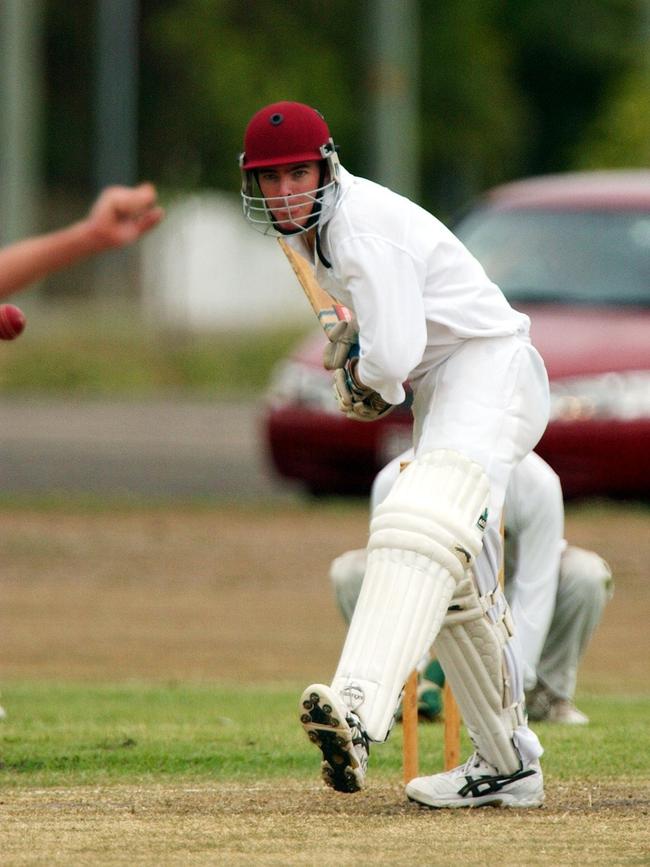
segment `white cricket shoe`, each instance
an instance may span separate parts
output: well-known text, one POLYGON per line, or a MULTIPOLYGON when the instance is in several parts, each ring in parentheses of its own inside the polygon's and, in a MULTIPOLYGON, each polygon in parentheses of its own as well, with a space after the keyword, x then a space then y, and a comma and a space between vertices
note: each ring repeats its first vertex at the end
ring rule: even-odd
POLYGON ((534 762, 527 768, 510 775, 502 775, 475 752, 465 764, 450 771, 426 777, 415 778, 407 784, 405 790, 409 800, 434 808, 478 807, 490 805, 517 808, 540 807, 544 800, 543 777, 539 762, 534 762))
POLYGON ((305 689, 300 700, 300 717, 301 723, 310 740, 320 748, 323 757, 321 772, 324 782, 336 791, 352 793, 361 790, 367 768, 369 751, 369 740, 357 715, 346 707, 343 701, 330 687, 320 684, 314 684, 305 689))
POLYGON ((548 722, 573 725, 585 725, 589 723, 589 717, 581 711, 571 702, 565 699, 556 699, 551 704, 546 719, 548 722))
POLYGON ((574 705, 570 700, 561 698, 555 695, 544 685, 540 683, 532 690, 526 694, 526 707, 528 718, 533 721, 543 721, 553 723, 576 725, 585 725, 589 723, 589 718, 574 705))

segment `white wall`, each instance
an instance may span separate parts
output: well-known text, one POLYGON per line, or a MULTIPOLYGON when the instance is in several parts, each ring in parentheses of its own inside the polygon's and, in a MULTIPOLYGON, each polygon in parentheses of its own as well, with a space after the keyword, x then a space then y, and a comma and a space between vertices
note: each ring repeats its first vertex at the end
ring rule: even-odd
POLYGON ((247 223, 243 215, 239 198, 223 193, 203 193, 171 203, 162 225, 142 241, 143 314, 150 325, 182 327, 193 329, 234 329, 277 326, 284 321, 293 325, 314 322, 313 314, 291 269, 274 238, 262 236, 247 223))

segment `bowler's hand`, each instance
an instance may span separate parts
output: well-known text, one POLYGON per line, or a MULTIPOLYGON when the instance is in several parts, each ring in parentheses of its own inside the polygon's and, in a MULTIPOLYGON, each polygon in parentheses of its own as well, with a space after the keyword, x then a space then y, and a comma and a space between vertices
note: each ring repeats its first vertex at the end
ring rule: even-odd
POLYGON ((121 247, 133 243, 159 223, 165 213, 157 203, 157 191, 151 183, 143 183, 135 187, 113 186, 105 188, 95 202, 86 220, 87 227, 96 253, 108 249, 121 247))

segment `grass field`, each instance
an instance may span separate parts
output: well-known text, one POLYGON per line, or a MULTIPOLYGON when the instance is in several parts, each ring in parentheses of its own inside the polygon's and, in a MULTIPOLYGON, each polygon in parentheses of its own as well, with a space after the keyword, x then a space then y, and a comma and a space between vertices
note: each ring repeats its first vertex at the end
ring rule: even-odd
POLYGON ((267 384, 271 367, 288 352, 308 329, 298 326, 252 333, 248 331, 193 334, 183 331, 156 331, 143 324, 137 310, 107 313, 100 308, 94 312, 88 305, 60 306, 56 310, 39 311, 30 318, 25 332, 3 356, 0 372, 0 393, 17 394, 31 393, 62 394, 68 398, 105 396, 137 397, 181 391, 184 395, 238 397, 260 394, 267 384))
MULTIPOLYGON (((3 725, 2 779, 5 787, 74 785, 80 781, 93 786, 150 778, 154 781, 178 777, 211 782, 237 779, 253 783, 263 778, 283 778, 290 774, 305 780, 313 779, 315 755, 296 722, 296 698, 305 684, 248 684, 240 686, 132 683, 96 685, 74 683, 24 682, 8 687, 3 693, 12 715, 3 725), (264 718, 260 721, 259 706, 266 708, 264 718)), ((598 697, 581 695, 581 702, 593 722, 585 731, 570 727, 540 726, 547 749, 546 773, 559 781, 577 778, 592 785, 624 776, 642 781, 650 751, 650 697, 598 697)), ((401 740, 399 727, 387 743, 373 750, 372 775, 384 780, 398 781, 401 773, 401 740)), ((421 724, 420 737, 424 760, 432 769, 442 764, 441 725, 421 724)))
MULTIPOLYGON (((578 702, 593 720, 585 730, 538 725, 545 748, 546 806, 538 811, 431 812, 406 803, 401 789, 400 730, 374 751, 367 789, 355 796, 338 795, 322 787, 317 776, 318 756, 296 723, 296 699, 306 682, 330 677, 344 633, 326 578, 328 562, 340 551, 363 543, 367 517, 362 504, 127 507, 97 504, 93 509, 67 504, 0 503, 0 549, 2 553, 2 702, 9 715, 0 725, 0 864, 344 864, 650 864, 650 695, 647 672, 650 655, 647 508, 605 505, 569 509, 566 534, 574 543, 599 549, 615 570, 616 592, 583 664, 578 702)), ((421 726, 421 762, 424 772, 441 767, 441 725, 421 726)))

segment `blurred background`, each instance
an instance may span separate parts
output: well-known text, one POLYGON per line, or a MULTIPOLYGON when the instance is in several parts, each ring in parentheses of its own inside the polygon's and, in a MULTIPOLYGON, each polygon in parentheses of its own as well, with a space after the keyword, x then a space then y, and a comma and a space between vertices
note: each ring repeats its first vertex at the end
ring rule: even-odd
MULTIPOLYGON (((519 177, 578 169, 645 167, 650 163, 650 0, 445 0, 103 0, 72 4, 65 0, 0 0, 0 243, 69 223, 84 214, 98 191, 107 184, 153 180, 168 211, 165 222, 135 248, 106 255, 49 278, 17 299, 29 317, 28 329, 16 344, 1 347, 0 396, 14 400, 12 415, 33 411, 33 396, 154 401, 160 399, 253 401, 265 391, 270 369, 313 324, 309 310, 274 243, 251 232, 240 215, 238 158, 244 128, 251 115, 270 100, 291 99, 310 103, 325 113, 347 169, 394 187, 449 222, 488 187, 519 177)), ((51 415, 27 417, 31 433, 57 429, 51 415)), ((142 448, 173 421, 167 416, 139 434, 142 448)), ((87 439, 95 449, 112 413, 106 411, 87 439)), ((14 473, 24 435, 17 430, 11 443, 14 473)), ((61 429, 75 427, 71 409, 61 421, 61 429)), ((116 421, 116 454, 126 426, 116 421)), ((20 483, 4 469, 4 487, 20 483)), ((196 443, 187 442, 188 456, 196 452, 196 443)), ((249 416, 232 422, 241 430, 249 416)))

